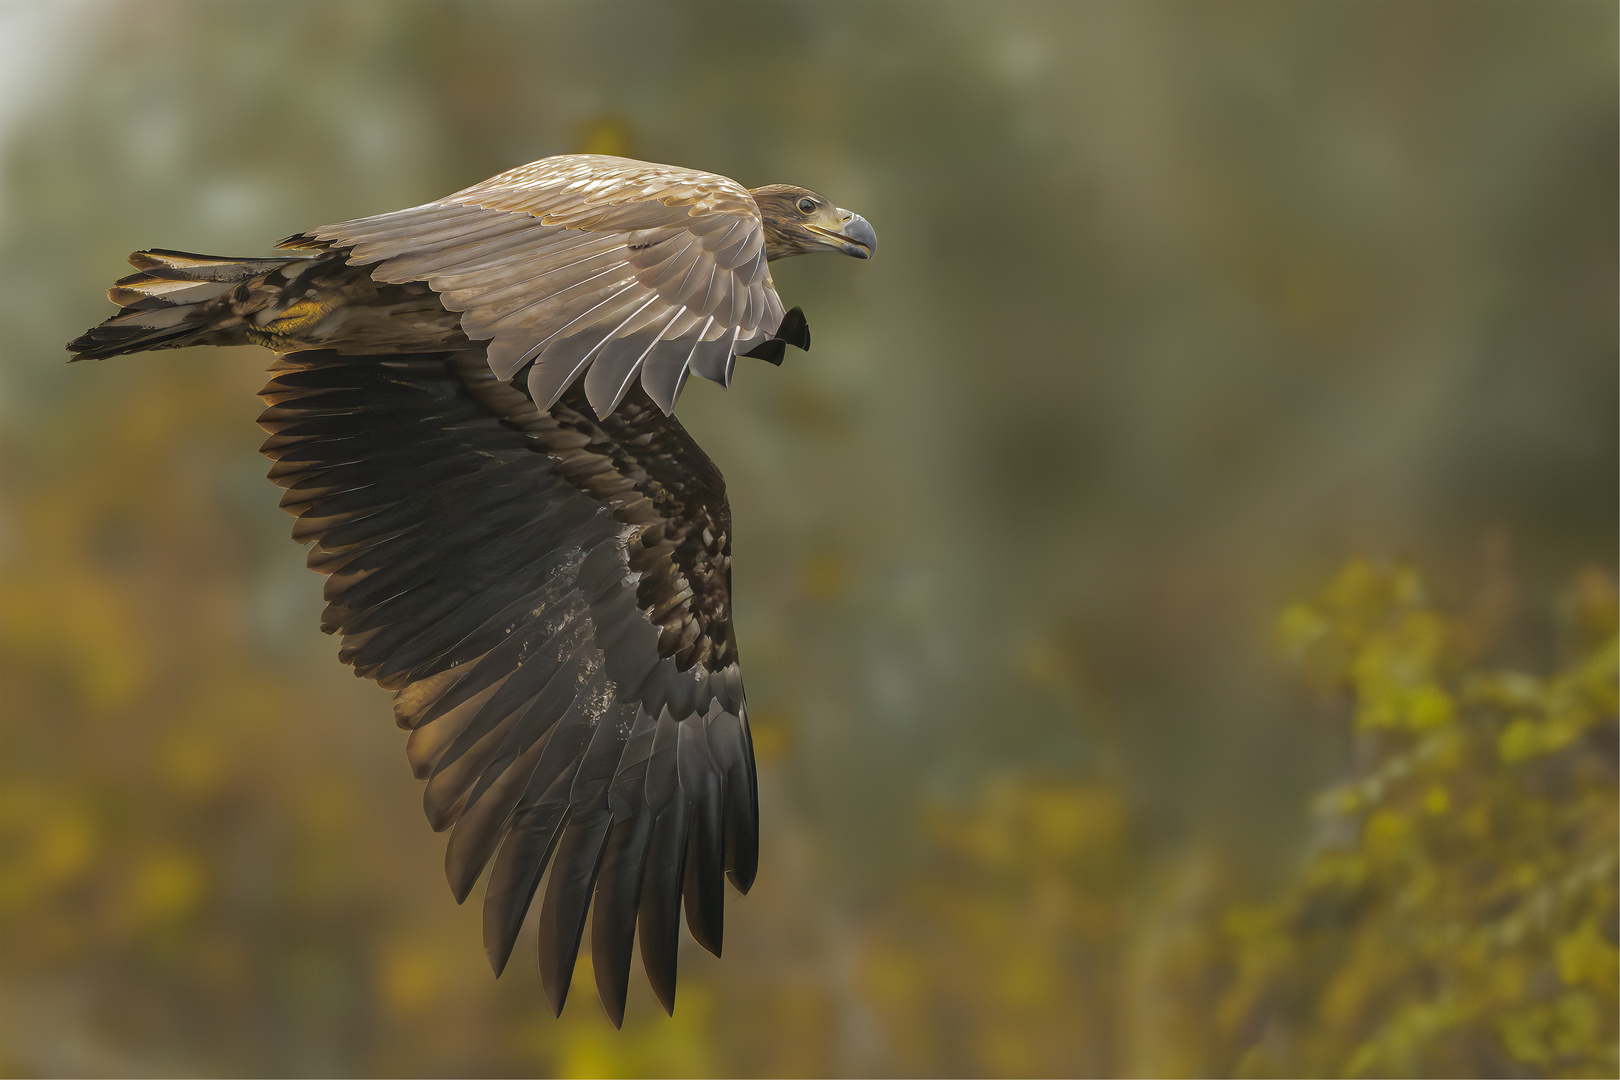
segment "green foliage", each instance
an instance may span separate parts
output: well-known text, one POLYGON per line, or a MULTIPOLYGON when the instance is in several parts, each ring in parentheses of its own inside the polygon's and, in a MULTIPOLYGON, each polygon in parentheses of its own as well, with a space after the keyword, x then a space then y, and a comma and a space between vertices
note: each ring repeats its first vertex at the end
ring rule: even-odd
POLYGON ((1549 678, 1472 665, 1469 626, 1436 610, 1415 570, 1356 563, 1345 568, 1315 601, 1290 607, 1279 620, 1279 637, 1313 684, 1348 689, 1359 739, 1356 775, 1318 801, 1326 842, 1275 904, 1228 911, 1219 930, 1227 979, 1212 1016, 1222 1049, 1207 1070, 1248 1075, 1614 1075, 1620 1067, 1616 1047, 1616 678, 1615 597, 1612 579, 1593 571, 1576 589, 1576 631, 1567 663, 1549 678))

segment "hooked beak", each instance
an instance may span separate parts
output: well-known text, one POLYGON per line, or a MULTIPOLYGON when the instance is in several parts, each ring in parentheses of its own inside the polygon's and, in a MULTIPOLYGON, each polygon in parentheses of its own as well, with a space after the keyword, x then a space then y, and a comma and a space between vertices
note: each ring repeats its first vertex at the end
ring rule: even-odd
POLYGON ((873 258, 877 245, 876 235, 872 227, 862 216, 840 208, 838 212, 840 219, 840 229, 836 231, 810 226, 827 238, 830 246, 847 255, 863 259, 873 258))

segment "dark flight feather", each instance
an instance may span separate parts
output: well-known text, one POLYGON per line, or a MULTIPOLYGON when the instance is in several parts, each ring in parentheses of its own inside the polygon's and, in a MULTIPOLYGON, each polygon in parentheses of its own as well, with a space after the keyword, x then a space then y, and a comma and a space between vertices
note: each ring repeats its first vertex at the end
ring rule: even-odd
POLYGON ((413 766, 427 781, 423 805, 434 829, 451 829, 445 871, 459 900, 493 861, 486 897, 486 948, 497 971, 503 967, 549 862, 539 925, 542 982, 555 1010, 562 1007, 594 894, 597 908, 598 989, 609 1015, 621 1022, 636 921, 655 920, 642 934, 643 961, 666 1007, 671 1006, 678 939, 671 929, 684 903, 695 939, 717 953, 723 936, 723 877, 745 889, 757 864, 757 816, 752 759, 729 612, 729 513, 719 475, 686 433, 636 386, 607 420, 593 419, 577 386, 546 414, 520 391, 489 376, 475 350, 383 359, 316 350, 286 354, 266 391, 267 448, 318 569, 329 573, 325 625, 343 636, 343 654, 358 671, 397 688, 400 721, 412 729, 413 766))

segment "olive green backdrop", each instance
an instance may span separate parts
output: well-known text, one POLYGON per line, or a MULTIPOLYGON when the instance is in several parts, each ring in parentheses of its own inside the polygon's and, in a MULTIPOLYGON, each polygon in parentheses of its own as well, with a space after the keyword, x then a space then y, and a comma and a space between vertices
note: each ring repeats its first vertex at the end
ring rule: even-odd
POLYGON ((1358 760, 1342 695, 1302 692, 1272 638, 1277 613, 1356 558, 1421 567, 1442 610, 1487 612, 1498 660, 1545 673, 1561 660, 1578 574, 1601 609, 1617 545, 1616 11, 1611 4, 735 4, 287 3, 8 4, 0 7, 1 586, 0 1063, 10 1074, 1117 1074, 1238 1068, 1156 1018, 1153 967, 1182 931, 1150 914, 1212 874, 1232 902, 1275 895, 1324 837, 1307 804, 1358 760), (252 256, 305 227, 424 202, 527 160, 584 148, 813 188, 870 218, 882 244, 872 263, 803 258, 773 270, 784 300, 808 312, 816 346, 778 369, 744 361, 730 390, 694 381, 679 414, 727 476, 735 519, 735 607, 762 767, 763 866, 755 893, 731 900, 723 962, 686 943, 676 1019, 665 1020, 636 972, 626 1030, 611 1032, 584 968, 558 1022, 521 954, 497 984, 482 959, 476 905, 454 906, 383 693, 350 677, 316 627, 321 584, 289 541, 253 426, 266 355, 247 349, 157 353, 68 367, 62 343, 111 312, 101 294, 141 246, 252 256))

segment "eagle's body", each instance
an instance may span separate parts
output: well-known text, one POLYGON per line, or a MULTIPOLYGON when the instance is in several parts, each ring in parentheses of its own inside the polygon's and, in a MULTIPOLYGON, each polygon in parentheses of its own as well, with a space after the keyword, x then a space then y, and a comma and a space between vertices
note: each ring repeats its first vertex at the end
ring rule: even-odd
POLYGON ((801 188, 747 189, 722 176, 622 159, 575 155, 536 162, 425 206, 317 229, 282 242, 301 255, 239 260, 156 250, 130 256, 138 270, 109 293, 124 310, 68 346, 80 358, 195 344, 261 344, 277 352, 260 422, 271 434, 263 447, 313 568, 328 575, 323 629, 343 635, 339 657, 396 694, 394 706, 434 829, 451 829, 445 869, 459 901, 487 865, 485 951, 500 972, 547 866, 551 868, 538 926, 542 983, 560 1012, 594 894, 592 953, 600 997, 615 1023, 621 1021, 635 930, 658 998, 672 1009, 680 910, 698 942, 720 952, 725 876, 746 892, 758 865, 755 775, 730 605, 730 514, 720 473, 670 413, 689 371, 727 384, 740 351, 779 361, 783 343, 809 346, 803 316, 783 310, 767 270, 770 259, 822 248, 868 257, 876 244, 870 225, 801 188))

